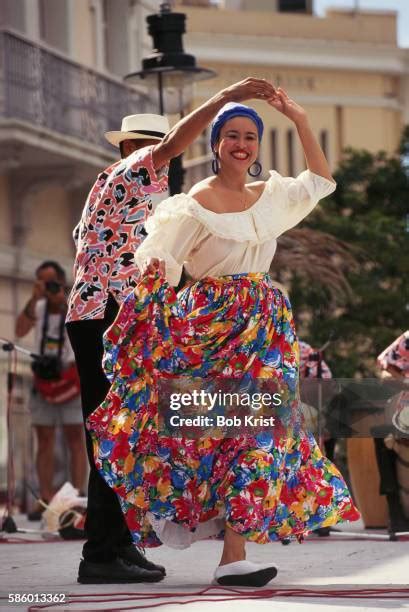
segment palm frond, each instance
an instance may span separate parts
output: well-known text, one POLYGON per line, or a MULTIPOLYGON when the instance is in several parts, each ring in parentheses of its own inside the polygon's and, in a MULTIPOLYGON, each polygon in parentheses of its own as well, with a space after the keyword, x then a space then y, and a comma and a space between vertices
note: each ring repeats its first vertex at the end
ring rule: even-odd
POLYGON ((306 227, 301 229, 292 229, 278 239, 278 248, 270 269, 271 275, 286 286, 291 285, 291 278, 295 275, 306 279, 311 283, 323 287, 327 292, 332 302, 337 303, 346 299, 352 299, 353 293, 345 272, 357 272, 359 268, 358 260, 359 250, 327 233, 306 227))

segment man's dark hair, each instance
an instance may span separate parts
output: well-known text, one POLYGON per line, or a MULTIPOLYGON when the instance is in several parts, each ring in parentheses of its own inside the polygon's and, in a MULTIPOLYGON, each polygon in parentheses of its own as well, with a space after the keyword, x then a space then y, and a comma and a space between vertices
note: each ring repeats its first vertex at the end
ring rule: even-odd
POLYGON ((124 159, 124 153, 123 146, 123 142, 122 140, 119 144, 120 154, 121 154, 121 158, 124 159))
POLYGON ((54 269, 56 273, 59 280, 64 283, 66 282, 66 274, 63 268, 56 261, 50 260, 46 260, 40 264, 36 270, 36 276, 38 276, 38 273, 43 270, 50 267, 54 269))

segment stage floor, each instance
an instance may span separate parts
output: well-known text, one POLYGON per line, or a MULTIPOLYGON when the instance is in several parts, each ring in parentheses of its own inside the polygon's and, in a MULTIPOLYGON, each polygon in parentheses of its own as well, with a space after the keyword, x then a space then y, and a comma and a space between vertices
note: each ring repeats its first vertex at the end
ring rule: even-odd
MULTIPOLYGON (((230 592, 213 590, 201 595, 196 594, 211 584, 213 571, 220 557, 222 542, 209 540, 197 543, 189 549, 178 551, 163 547, 147 551, 149 558, 166 566, 167 576, 162 582, 153 584, 117 585, 79 585, 76 581, 82 541, 46 540, 36 534, 1 534, 0 545, 0 611, 29 610, 29 603, 12 604, 7 602, 9 594, 27 595, 26 599, 40 603, 39 594, 62 594, 58 601, 66 601, 61 605, 51 605, 45 610, 128 610, 147 609, 150 604, 166 603, 158 609, 169 612, 178 610, 204 612, 215 610, 222 612, 242 610, 267 610, 277 612, 336 611, 351 612, 369 610, 409 609, 409 541, 395 541, 356 538, 345 534, 354 531, 363 533, 362 525, 352 524, 342 527, 343 535, 333 534, 327 538, 310 537, 301 545, 295 542, 285 547, 279 543, 263 546, 248 544, 248 560, 264 563, 273 560, 279 569, 278 577, 260 591, 270 590, 263 599, 252 600, 254 590, 241 589, 243 601, 227 601, 215 603, 217 593, 223 598, 232 596, 230 592), (388 599, 381 593, 375 593, 376 599, 342 599, 330 593, 324 597, 287 596, 290 589, 312 589, 320 591, 358 589, 394 589, 407 588, 407 593, 401 593, 394 599, 388 599), (181 607, 180 602, 200 599, 198 603, 189 603, 181 607), (137 594, 147 596, 151 599, 138 599, 137 594)), ((19 528, 37 528, 40 523, 28 523, 22 515, 16 515, 15 520, 19 528)))

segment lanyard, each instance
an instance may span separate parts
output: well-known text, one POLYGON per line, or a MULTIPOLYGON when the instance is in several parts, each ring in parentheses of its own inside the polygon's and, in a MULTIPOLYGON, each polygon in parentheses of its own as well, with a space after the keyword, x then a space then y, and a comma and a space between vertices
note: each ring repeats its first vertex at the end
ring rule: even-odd
MULTIPOLYGON (((45 307, 42 329, 42 333, 40 349, 40 354, 44 355, 46 341, 48 336, 49 316, 49 308, 47 300, 45 307)), ((58 347, 58 351, 57 355, 60 362, 61 360, 62 353, 64 341, 65 311, 64 310, 61 314, 59 329, 58 347)))

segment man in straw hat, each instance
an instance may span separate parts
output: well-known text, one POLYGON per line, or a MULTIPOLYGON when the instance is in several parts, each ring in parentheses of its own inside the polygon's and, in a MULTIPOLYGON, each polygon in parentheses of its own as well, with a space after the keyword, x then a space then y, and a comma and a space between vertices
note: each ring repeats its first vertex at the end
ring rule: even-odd
MULTIPOLYGON (((89 194, 79 223, 74 231, 77 253, 74 267, 75 279, 69 301, 67 329, 75 355, 80 377, 84 421, 105 398, 109 385, 101 365, 103 354, 102 334, 114 321, 120 304, 136 284, 139 274, 134 262, 134 252, 145 236, 144 223, 167 189, 167 167, 170 160, 183 152, 203 131, 222 107, 228 102, 270 98, 274 92, 273 86, 263 79, 248 78, 221 91, 176 124, 171 130, 165 117, 149 114, 124 117, 120 131, 105 133, 109 142, 120 149, 121 159, 99 174, 89 194)), ((165 574, 164 568, 149 561, 133 544, 116 495, 99 473, 94 462, 91 438, 86 430, 87 449, 90 466, 86 528, 87 540, 83 548, 83 559, 80 563, 78 581, 84 583, 152 582, 162 579, 165 574)))

